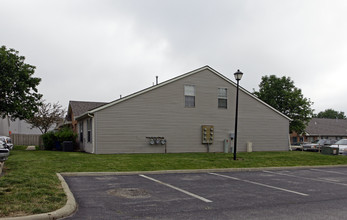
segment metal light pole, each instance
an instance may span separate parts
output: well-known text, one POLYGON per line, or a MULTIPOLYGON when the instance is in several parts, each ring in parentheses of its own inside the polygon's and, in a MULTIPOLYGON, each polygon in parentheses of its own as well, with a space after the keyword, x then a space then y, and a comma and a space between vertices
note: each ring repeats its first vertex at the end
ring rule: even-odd
POLYGON ((234 76, 237 82, 237 86, 236 101, 236 105, 235 122, 235 126, 234 143, 234 160, 236 160, 236 156, 237 142, 237 133, 238 117, 238 105, 239 89, 239 82, 241 79, 243 75, 243 73, 239 71, 238 69, 236 73, 234 73, 234 76))

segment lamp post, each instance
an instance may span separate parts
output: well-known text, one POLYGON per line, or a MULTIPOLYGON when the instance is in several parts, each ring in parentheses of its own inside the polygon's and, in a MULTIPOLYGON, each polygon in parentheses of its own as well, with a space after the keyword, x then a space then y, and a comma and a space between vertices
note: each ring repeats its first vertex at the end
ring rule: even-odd
POLYGON ((235 122, 235 126, 234 143, 234 160, 236 160, 236 156, 237 142, 237 133, 238 117, 238 104, 239 88, 239 82, 241 79, 243 75, 243 73, 239 71, 238 69, 236 73, 234 73, 234 76, 237 82, 237 86, 236 99, 236 105, 235 122))

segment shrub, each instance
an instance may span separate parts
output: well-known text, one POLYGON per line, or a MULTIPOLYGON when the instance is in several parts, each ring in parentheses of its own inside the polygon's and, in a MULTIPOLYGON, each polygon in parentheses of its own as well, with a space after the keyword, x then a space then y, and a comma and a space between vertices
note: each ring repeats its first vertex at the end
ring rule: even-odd
POLYGON ((71 141, 75 142, 76 136, 71 128, 63 128, 61 129, 55 133, 55 135, 57 139, 57 141, 61 143, 65 141, 71 141))
POLYGON ((55 145, 56 139, 55 132, 51 131, 49 132, 48 132, 42 135, 42 137, 45 151, 46 150, 52 150, 55 145))
POLYGON ((62 142, 67 141, 71 141, 75 144, 76 135, 71 128, 63 128, 58 131, 51 131, 46 133, 42 135, 44 145, 44 149, 47 150, 51 150, 54 148, 58 148, 58 146, 60 146, 62 142))

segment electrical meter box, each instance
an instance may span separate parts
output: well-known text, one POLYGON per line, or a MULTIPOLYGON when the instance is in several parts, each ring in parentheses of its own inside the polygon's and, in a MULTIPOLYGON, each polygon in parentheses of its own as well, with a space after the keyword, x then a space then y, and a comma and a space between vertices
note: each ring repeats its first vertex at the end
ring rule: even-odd
POLYGON ((214 135, 214 126, 212 125, 203 125, 201 126, 202 132, 202 144, 211 144, 213 143, 214 135))

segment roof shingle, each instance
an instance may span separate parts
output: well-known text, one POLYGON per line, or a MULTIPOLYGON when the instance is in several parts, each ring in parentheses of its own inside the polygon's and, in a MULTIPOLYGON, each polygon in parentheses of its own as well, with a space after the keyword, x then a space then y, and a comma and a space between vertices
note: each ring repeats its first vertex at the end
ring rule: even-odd
MULTIPOLYGON (((107 102, 98 102, 80 101, 69 101, 69 106, 71 107, 71 111, 73 112, 75 118, 80 115, 88 111, 101 106, 105 104, 107 104, 107 102)), ((70 113, 71 112, 67 113, 70 114, 70 113)))
POLYGON ((334 119, 316 118, 312 118, 307 127, 306 130, 307 135, 312 136, 346 136, 347 134, 347 120, 345 119, 334 119))

